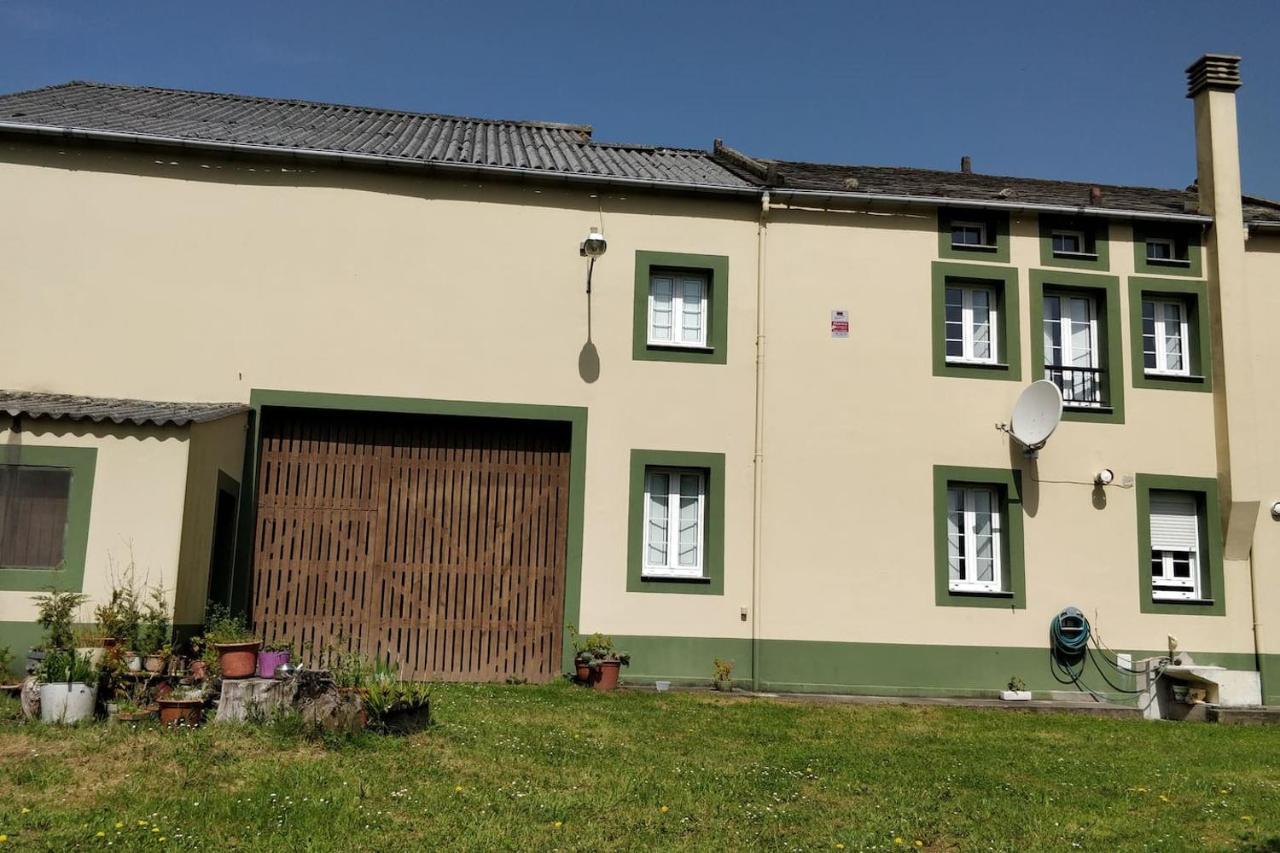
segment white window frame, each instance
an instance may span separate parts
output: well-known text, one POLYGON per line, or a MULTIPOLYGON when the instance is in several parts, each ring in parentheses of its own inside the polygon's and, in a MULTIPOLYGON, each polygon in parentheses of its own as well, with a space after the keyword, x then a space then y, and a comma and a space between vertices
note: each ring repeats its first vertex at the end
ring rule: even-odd
POLYGON ((643 477, 644 523, 642 541, 642 576, 666 578, 704 578, 707 480, 706 472, 699 469, 645 466, 643 477), (697 561, 695 566, 679 565, 679 533, 680 477, 693 476, 698 478, 698 498, 697 561), (668 476, 666 563, 659 565, 650 562, 650 549, 651 495, 649 485, 651 476, 656 474, 668 476))
MULTIPOLYGON (((1086 368, 1097 370, 1100 365, 1098 326, 1098 299, 1091 294, 1069 293, 1046 293, 1043 298, 1043 305, 1047 306, 1052 298, 1059 301, 1059 338, 1062 352, 1061 363, 1050 363, 1048 351, 1044 353, 1045 378, 1052 379, 1052 372, 1086 368), (1074 299, 1086 300, 1089 308, 1089 363, 1083 366, 1074 362, 1071 312, 1062 309, 1074 299)), ((1070 400, 1065 402, 1066 406, 1084 408, 1100 408, 1102 404, 1102 386, 1101 377, 1095 374, 1096 400, 1070 400)), ((1046 317, 1041 318, 1041 350, 1047 349, 1043 340, 1046 317)))
POLYGON ((946 337, 947 331, 946 310, 948 306, 947 291, 958 290, 961 294, 961 328, 962 356, 945 355, 946 363, 999 364, 998 335, 999 312, 998 305, 998 295, 995 288, 984 285, 948 283, 945 288, 943 296, 944 319, 943 323, 944 353, 947 342, 952 339, 946 337), (974 356, 975 343, 974 334, 976 324, 973 318, 973 293, 980 290, 987 293, 989 302, 989 328, 990 356, 985 358, 974 356))
POLYGON ((1146 367, 1145 329, 1143 336, 1143 362, 1145 375, 1191 376, 1189 322, 1189 309, 1186 301, 1172 298, 1142 298, 1142 319, 1145 323, 1145 310, 1147 303, 1153 306, 1155 355, 1157 367, 1153 368, 1146 367), (1168 367, 1169 354, 1165 346, 1168 323, 1161 308, 1172 304, 1178 308, 1180 319, 1178 333, 1180 340, 1183 367, 1179 369, 1172 369, 1168 367))
POLYGON ((648 346, 678 349, 708 349, 709 302, 710 276, 704 272, 672 270, 655 270, 650 272, 647 305, 646 334, 648 346), (697 279, 701 284, 701 297, 699 306, 700 336, 696 341, 682 340, 676 336, 683 333, 684 296, 681 282, 687 279, 697 279), (672 280, 671 319, 671 340, 665 340, 655 337, 655 311, 654 282, 662 277, 672 280))
POLYGON ((1147 262, 1162 264, 1189 265, 1190 259, 1178 257, 1178 247, 1176 239, 1161 237, 1147 237, 1145 241, 1145 246, 1144 250, 1147 262), (1167 246, 1169 250, 1169 258, 1160 258, 1152 257, 1150 249, 1152 245, 1160 245, 1167 246))
POLYGON ((988 223, 980 220, 952 220, 949 225, 951 234, 951 245, 953 249, 970 249, 974 248, 985 249, 995 248, 994 244, 991 242, 988 223), (980 243, 957 243, 955 237, 956 229, 977 229, 980 243))
POLYGON ((1202 570, 1200 558, 1199 529, 1203 509, 1197 504, 1195 518, 1197 530, 1195 544, 1190 547, 1174 547, 1155 542, 1154 518, 1149 518, 1149 526, 1152 530, 1151 557, 1151 579, 1152 599, 1158 601, 1195 601, 1202 600, 1201 582, 1202 570), (1174 566, 1177 556, 1184 556, 1189 561, 1189 578, 1175 577, 1174 566), (1154 570, 1158 562, 1160 567, 1159 574, 1154 570))
POLYGON ((948 589, 954 592, 1003 593, 1003 530, 1002 505, 1000 492, 995 486, 948 483, 947 515, 948 535, 950 530, 951 492, 959 492, 961 497, 962 522, 960 533, 962 544, 958 561, 961 578, 950 578, 951 558, 948 547, 948 589), (976 565, 970 565, 970 559, 976 560, 976 511, 973 500, 979 491, 989 494, 991 503, 992 551, 992 581, 981 581, 969 578, 970 574, 976 574, 976 565))
POLYGON ((1096 253, 1087 252, 1087 235, 1083 230, 1069 229, 1053 229, 1050 233, 1050 243, 1053 255, 1060 257, 1077 257, 1090 258, 1097 257, 1096 253), (1078 241, 1079 251, 1060 250, 1053 245, 1053 241, 1059 237, 1073 237, 1078 241))

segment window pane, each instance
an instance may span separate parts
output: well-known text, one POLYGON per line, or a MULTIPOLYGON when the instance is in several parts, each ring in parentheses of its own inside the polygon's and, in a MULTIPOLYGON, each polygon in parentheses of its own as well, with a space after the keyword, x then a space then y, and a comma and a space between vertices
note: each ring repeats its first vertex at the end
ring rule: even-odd
POLYGON ((985 290, 973 290, 971 294, 972 300, 972 321, 973 357, 977 359, 992 359, 989 296, 989 292, 985 290))
POLYGON ((1046 296, 1043 303, 1044 317, 1043 329, 1044 341, 1044 360, 1046 365, 1062 365, 1061 299, 1056 296, 1046 296))
POLYGON ((1142 301, 1142 337, 1144 360, 1144 369, 1149 370, 1157 369, 1155 305, 1152 301, 1142 301))
POLYGON ((646 561, 647 565, 667 566, 669 477, 662 473, 650 473, 646 485, 649 520, 647 532, 647 548, 646 561))
POLYGON ((1169 242, 1161 241, 1148 241, 1146 245, 1147 258, 1150 260, 1171 260, 1173 257, 1172 247, 1169 242))
POLYGON ((72 472, 67 469, 5 465, 0 467, 0 565, 45 568, 57 568, 64 560, 64 543, 72 472))
POLYGON ((702 339, 702 327, 703 323, 702 308, 703 283, 696 279, 683 279, 681 283, 682 321, 682 335, 681 340, 685 342, 700 343, 702 339))
POLYGON ((679 551, 678 558, 679 566, 694 567, 699 565, 698 540, 700 521, 699 513, 700 477, 693 474, 687 474, 680 477, 679 551))
POLYGON ((963 528, 963 502, 961 490, 954 488, 948 488, 948 512, 947 516, 948 530, 948 550, 949 576, 951 580, 960 580, 964 578, 963 565, 963 538, 961 532, 963 528))
POLYGON ((672 317, 674 281, 669 277, 653 277, 651 284, 651 303, 650 340, 668 341, 672 339, 672 317))
POLYGON ((948 287, 945 292, 945 334, 946 356, 957 358, 964 356, 963 332, 963 292, 960 288, 948 287))
POLYGON ((1166 369, 1173 371, 1181 371, 1185 369, 1184 360, 1184 342, 1182 336, 1182 308, 1180 304, 1174 302, 1162 303, 1162 315, 1164 323, 1164 342, 1166 358, 1166 369))

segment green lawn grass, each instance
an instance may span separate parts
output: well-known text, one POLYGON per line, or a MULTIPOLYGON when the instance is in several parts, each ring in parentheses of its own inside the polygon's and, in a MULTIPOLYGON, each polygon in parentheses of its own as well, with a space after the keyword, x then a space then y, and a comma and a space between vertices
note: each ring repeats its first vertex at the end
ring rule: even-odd
POLYGON ((263 726, 209 726, 193 731, 97 724, 69 729, 0 721, 0 833, 13 848, 372 850, 465 849, 759 849, 1166 850, 1215 848, 1280 850, 1280 731, 1273 728, 1161 723, 953 708, 793 703, 698 694, 598 693, 559 684, 546 687, 447 685, 433 691, 435 726, 413 735, 314 739, 286 720, 263 726))

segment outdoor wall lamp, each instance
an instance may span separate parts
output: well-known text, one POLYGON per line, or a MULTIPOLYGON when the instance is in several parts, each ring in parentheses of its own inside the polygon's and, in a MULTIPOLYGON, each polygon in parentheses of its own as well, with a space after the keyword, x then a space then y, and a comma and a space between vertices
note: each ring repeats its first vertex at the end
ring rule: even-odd
POLYGON ((1271 507, 1271 514, 1273 519, 1280 520, 1280 501, 1274 503, 1271 507))
POLYGON ((1111 484, 1114 479, 1114 473, 1110 468, 1105 468, 1096 473, 1094 481, 1096 485, 1105 486, 1111 484))
POLYGON ((591 227, 587 236, 580 244, 580 256, 590 258, 586 291, 587 295, 591 293, 592 276, 595 260, 607 251, 607 241, 598 227, 591 227))
POLYGON ((607 242, 601 231, 596 227, 591 227, 588 236, 580 243, 580 256, 594 259, 603 255, 607 249, 607 242))

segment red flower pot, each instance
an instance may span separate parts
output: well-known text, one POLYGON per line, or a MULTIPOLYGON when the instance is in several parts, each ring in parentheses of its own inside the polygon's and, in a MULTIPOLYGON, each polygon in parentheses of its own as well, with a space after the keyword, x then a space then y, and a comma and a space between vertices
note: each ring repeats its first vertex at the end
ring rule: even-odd
POLYGON ((215 649, 218 655, 221 674, 224 679, 235 679, 252 677, 256 673, 257 657, 261 644, 261 640, 243 643, 229 644, 216 644, 215 649))
POLYGON ((620 668, 620 661, 600 661, 592 670, 592 687, 597 690, 608 691, 616 689, 618 685, 620 668))
POLYGON ((201 724, 203 717, 203 699, 182 699, 162 698, 157 700, 159 707, 159 715, 161 724, 167 726, 181 726, 194 727, 201 724))
POLYGON ((591 668, 588 661, 575 661, 576 680, 583 684, 588 684, 591 679, 591 668))

